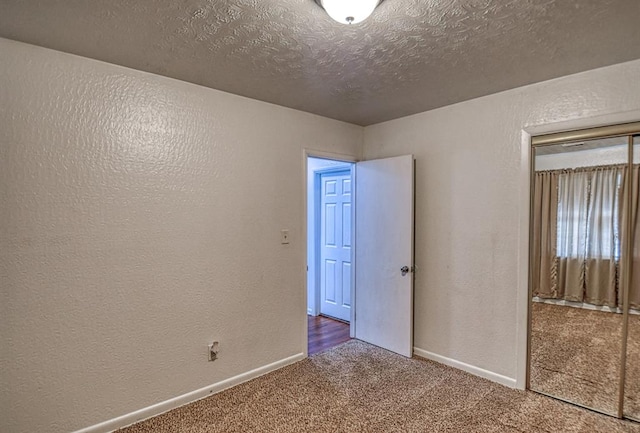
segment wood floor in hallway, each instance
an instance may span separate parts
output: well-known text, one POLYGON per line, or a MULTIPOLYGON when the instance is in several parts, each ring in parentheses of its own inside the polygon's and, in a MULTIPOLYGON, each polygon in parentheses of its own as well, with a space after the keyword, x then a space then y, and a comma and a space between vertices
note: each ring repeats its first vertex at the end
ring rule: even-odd
POLYGON ((318 353, 345 342, 350 339, 349 332, 349 324, 336 320, 321 316, 308 316, 308 354, 311 355, 318 353))

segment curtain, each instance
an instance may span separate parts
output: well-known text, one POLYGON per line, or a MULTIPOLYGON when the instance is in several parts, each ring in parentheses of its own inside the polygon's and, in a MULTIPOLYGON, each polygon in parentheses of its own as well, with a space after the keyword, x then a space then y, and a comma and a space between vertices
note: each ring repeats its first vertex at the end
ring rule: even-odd
POLYGON ((557 287, 556 292, 556 298, 579 302, 584 302, 585 270, 588 233, 588 200, 589 172, 561 172, 558 176, 558 191, 557 240, 557 272, 554 279, 554 283, 557 287))
MULTIPOLYGON (((623 204, 622 219, 622 238, 621 251, 626 253, 626 243, 628 239, 633 241, 631 267, 631 281, 629 299, 630 307, 636 309, 640 309, 640 201, 639 197, 640 185, 640 166, 634 166, 630 176, 625 168, 625 179, 623 187, 623 193, 626 197, 627 188, 632 188, 632 199, 630 204, 631 208, 632 228, 631 233, 626 233, 627 227, 626 221, 627 215, 626 203, 623 204)), ((621 274, 624 275, 624 267, 621 265, 621 274)))
MULTIPOLYGON (((624 190, 631 185, 631 178, 638 182, 638 168, 634 169, 635 176, 626 176, 627 167, 621 165, 538 172, 535 173, 533 223, 533 292, 535 296, 617 307, 622 305, 619 264, 621 251, 621 237, 628 235, 623 232, 624 190)), ((640 303, 640 285, 636 283, 632 297, 636 303, 640 303)), ((634 221, 638 220, 638 200, 636 195, 634 221)), ((634 282, 640 283, 640 271, 633 273, 634 282)))
POLYGON ((555 260, 556 256, 557 236, 556 232, 558 205, 558 173, 548 171, 536 173, 534 180, 533 235, 532 253, 533 257, 533 295, 547 298, 557 298, 558 294, 556 289, 555 278, 557 264, 555 260))
POLYGON ((618 292, 618 267, 620 256, 620 242, 621 212, 624 199, 622 184, 626 167, 617 167, 603 168, 599 167, 590 173, 590 183, 589 202, 587 214, 587 236, 585 261, 585 302, 598 305, 607 305, 613 307, 622 307, 622 298, 618 292))

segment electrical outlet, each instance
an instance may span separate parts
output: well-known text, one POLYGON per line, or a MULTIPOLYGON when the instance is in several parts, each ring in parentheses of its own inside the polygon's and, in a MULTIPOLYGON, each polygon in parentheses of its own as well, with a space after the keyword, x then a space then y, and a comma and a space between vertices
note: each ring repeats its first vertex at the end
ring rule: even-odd
POLYGON ((208 360, 210 361, 214 361, 217 359, 218 353, 218 347, 219 343, 215 340, 214 342, 208 345, 208 360))
POLYGON ((290 243, 289 236, 289 230, 285 229, 281 230, 281 244, 288 244, 290 243))

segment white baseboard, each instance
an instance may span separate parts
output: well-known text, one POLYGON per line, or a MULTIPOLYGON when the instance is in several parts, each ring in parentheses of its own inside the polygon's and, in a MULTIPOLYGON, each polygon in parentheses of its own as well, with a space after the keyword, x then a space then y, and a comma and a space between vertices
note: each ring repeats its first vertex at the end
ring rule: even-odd
POLYGON ((477 376, 484 378, 511 388, 516 388, 516 379, 505 376, 453 359, 442 356, 416 347, 414 347, 412 352, 416 355, 445 365, 456 368, 477 376))
POLYGON ((130 425, 161 414, 168 411, 193 402, 268 373, 304 359, 304 354, 300 353, 295 355, 255 369, 216 383, 170 399, 98 424, 78 430, 73 433, 107 433, 130 425))

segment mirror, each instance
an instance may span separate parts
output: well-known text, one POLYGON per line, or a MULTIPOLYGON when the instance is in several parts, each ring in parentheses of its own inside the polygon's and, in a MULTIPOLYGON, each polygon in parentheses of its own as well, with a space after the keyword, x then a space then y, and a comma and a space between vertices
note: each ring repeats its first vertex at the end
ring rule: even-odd
POLYGON ((627 349, 624 406, 624 416, 640 422, 640 207, 639 199, 640 183, 640 136, 635 136, 633 140, 633 158, 634 164, 632 178, 632 198, 631 202, 632 226, 631 232, 633 240, 631 258, 631 281, 629 293, 629 308, 627 334, 627 349))
MULTIPOLYGON (((531 284, 529 389, 611 415, 618 416, 622 356, 624 291, 620 273, 625 174, 627 169, 628 151, 627 137, 545 145, 534 148, 534 171, 532 183, 531 284)), ((629 403, 630 410, 639 411, 637 392, 634 403, 629 403)))

